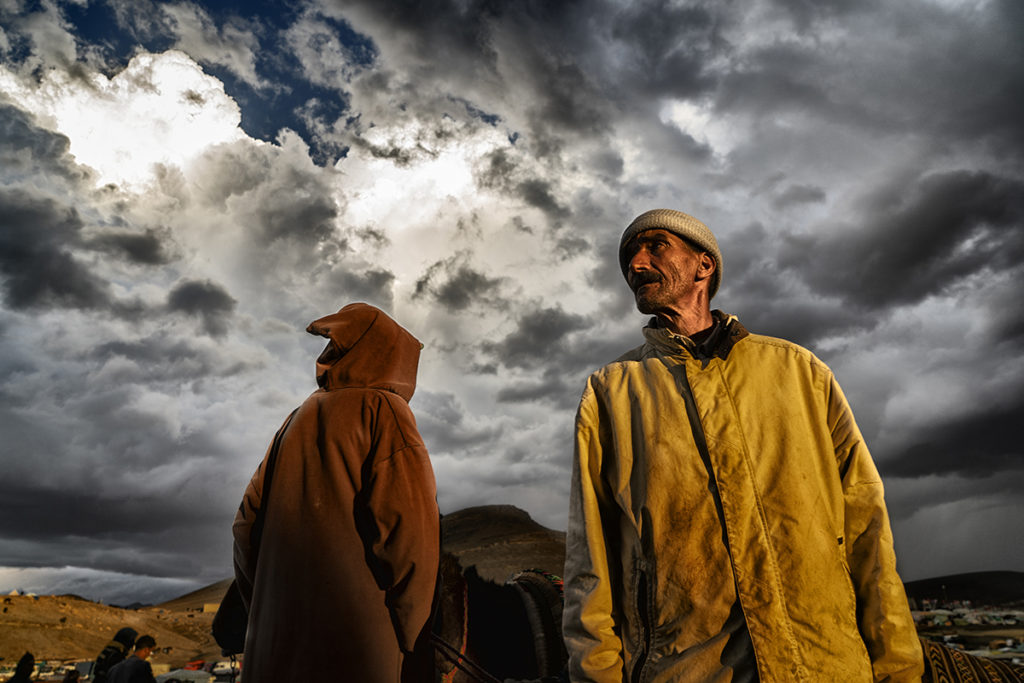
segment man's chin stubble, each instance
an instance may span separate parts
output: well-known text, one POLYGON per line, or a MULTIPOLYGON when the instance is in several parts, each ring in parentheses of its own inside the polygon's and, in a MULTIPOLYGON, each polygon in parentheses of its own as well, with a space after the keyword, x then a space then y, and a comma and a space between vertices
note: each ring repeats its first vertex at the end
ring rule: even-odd
POLYGON ((656 308, 653 301, 645 297, 635 295, 635 300, 636 306, 639 312, 646 315, 650 315, 655 313, 656 308))

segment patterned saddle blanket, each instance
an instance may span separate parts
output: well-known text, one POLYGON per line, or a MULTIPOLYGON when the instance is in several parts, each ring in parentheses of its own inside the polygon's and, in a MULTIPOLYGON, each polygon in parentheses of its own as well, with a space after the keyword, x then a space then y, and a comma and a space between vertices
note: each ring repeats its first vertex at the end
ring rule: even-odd
POLYGON ((925 673, 922 683, 1024 683, 1024 668, 1005 661, 973 656, 961 651, 950 648, 938 643, 921 638, 925 662, 925 673))

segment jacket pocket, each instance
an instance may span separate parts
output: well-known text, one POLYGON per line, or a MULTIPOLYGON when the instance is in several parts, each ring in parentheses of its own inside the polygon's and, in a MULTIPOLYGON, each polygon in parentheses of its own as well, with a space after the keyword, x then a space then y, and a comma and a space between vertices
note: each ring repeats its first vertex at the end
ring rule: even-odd
POLYGON ((855 611, 857 602, 856 591, 853 581, 852 572, 850 568, 848 558, 846 553, 847 549, 844 536, 837 536, 837 552, 847 597, 849 604, 855 611))

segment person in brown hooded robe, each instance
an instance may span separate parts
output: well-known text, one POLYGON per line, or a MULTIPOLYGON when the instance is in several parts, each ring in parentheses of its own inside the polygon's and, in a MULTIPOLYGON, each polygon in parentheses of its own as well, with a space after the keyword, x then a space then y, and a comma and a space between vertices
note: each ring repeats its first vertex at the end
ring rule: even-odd
POLYGON ((421 343, 379 309, 357 302, 310 324, 306 331, 330 340, 316 362, 317 389, 286 421, 274 441, 278 444, 267 499, 263 500, 264 481, 272 445, 245 492, 233 525, 235 578, 249 613, 244 666, 246 683, 347 680, 369 683, 430 680, 419 667, 430 663, 421 654, 432 606, 439 558, 440 533, 434 474, 408 403, 413 394, 421 343), (258 546, 253 544, 252 527, 261 506, 266 506, 258 546))

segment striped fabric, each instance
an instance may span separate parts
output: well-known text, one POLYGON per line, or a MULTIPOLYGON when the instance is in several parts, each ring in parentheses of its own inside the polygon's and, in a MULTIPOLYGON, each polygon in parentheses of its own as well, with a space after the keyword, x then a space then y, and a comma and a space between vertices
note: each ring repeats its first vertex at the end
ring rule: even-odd
POLYGON ((974 656, 929 640, 921 638, 921 643, 925 654, 926 668, 923 683, 1024 683, 1024 668, 1005 661, 974 656))

